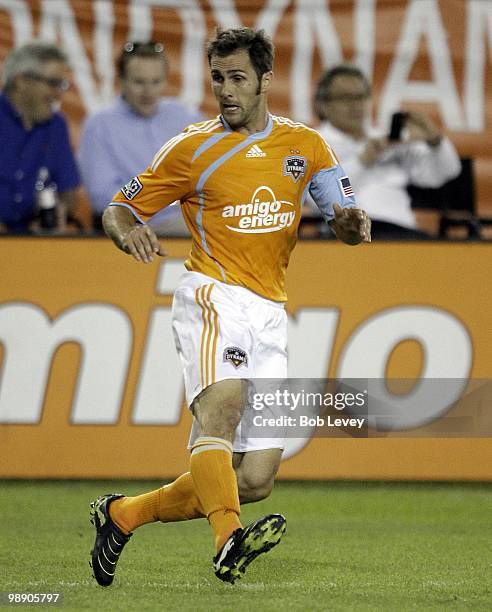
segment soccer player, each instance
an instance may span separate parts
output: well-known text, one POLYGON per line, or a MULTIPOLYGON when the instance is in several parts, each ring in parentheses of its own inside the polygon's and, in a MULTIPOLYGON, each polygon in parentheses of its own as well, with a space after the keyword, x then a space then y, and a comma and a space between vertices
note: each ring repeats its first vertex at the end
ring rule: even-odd
POLYGON ((282 454, 283 440, 253 437, 241 415, 249 410, 246 399, 248 381, 257 378, 286 379, 286 324, 284 279, 290 253, 295 245, 302 201, 308 189, 338 238, 351 245, 370 240, 370 221, 364 212, 356 208, 350 183, 329 146, 318 133, 299 123, 268 113, 267 96, 272 81, 273 45, 264 32, 241 28, 219 31, 207 48, 213 88, 221 113, 216 119, 192 125, 163 146, 145 172, 133 179, 116 194, 103 216, 104 228, 119 249, 146 264, 163 252, 155 234, 145 221, 164 206, 179 199, 192 237, 192 250, 173 301, 173 330, 184 370, 186 398, 195 420, 190 440, 190 471, 165 487, 134 497, 106 493, 93 502, 97 538, 92 553, 93 572, 99 584, 106 586, 112 583, 119 555, 135 529, 146 523, 176 521, 206 517, 213 531, 215 547, 214 570, 219 579, 233 583, 257 556, 276 546, 285 530, 285 518, 279 514, 267 515, 244 529, 240 519, 240 503, 261 500, 270 494, 282 454))

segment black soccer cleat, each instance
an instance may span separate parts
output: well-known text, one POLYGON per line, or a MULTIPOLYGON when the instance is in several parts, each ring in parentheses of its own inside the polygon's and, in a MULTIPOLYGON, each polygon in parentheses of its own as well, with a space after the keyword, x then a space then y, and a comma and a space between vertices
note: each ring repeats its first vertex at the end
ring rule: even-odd
POLYGON ((96 527, 96 538, 94 546, 91 552, 92 560, 91 565, 94 577, 100 586, 109 586, 113 581, 118 560, 121 553, 125 545, 130 539, 132 534, 127 535, 122 532, 112 520, 109 514, 109 506, 115 500, 125 496, 123 494, 106 494, 99 497, 91 503, 91 508, 95 511, 91 513, 91 523, 96 527), (103 525, 101 519, 105 519, 103 525))
POLYGON ((286 530, 286 518, 279 514, 272 514, 262 518, 245 528, 235 530, 213 559, 215 573, 218 578, 232 584, 244 574, 249 564, 261 554, 267 552, 279 542, 286 530))

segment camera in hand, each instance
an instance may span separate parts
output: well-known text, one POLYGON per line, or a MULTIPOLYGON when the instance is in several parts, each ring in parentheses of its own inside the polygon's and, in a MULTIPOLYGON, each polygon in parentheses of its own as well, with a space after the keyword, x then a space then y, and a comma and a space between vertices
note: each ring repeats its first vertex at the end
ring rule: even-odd
POLYGON ((395 112, 392 116, 391 120, 391 124, 390 131, 388 137, 389 141, 401 141, 401 134, 408 117, 408 113, 402 112, 395 112))
POLYGON ((47 168, 41 167, 39 171, 35 186, 40 225, 41 229, 46 231, 55 230, 58 224, 57 205, 57 198, 56 185, 50 181, 50 176, 47 168))

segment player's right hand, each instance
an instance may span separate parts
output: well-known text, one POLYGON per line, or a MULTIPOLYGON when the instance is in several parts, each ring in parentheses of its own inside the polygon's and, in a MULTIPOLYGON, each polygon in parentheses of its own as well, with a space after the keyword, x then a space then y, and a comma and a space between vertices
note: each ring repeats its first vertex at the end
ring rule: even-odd
POLYGON ((364 210, 356 208, 343 208, 336 202, 333 207, 335 217, 333 227, 337 236, 342 240, 348 244, 357 244, 361 241, 366 242, 371 242, 371 221, 367 214, 364 210))
POLYGON ((126 253, 134 257, 137 261, 145 263, 151 263, 156 255, 164 257, 167 253, 162 249, 158 239, 153 229, 147 225, 136 225, 129 230, 124 236, 121 242, 121 249, 126 253))

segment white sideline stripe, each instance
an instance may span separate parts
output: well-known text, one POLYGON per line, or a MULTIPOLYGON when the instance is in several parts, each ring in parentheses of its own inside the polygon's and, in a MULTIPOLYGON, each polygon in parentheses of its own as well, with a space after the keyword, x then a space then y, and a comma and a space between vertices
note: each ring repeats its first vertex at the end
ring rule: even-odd
POLYGON ((159 165, 160 165, 167 155, 178 143, 187 138, 194 135, 203 133, 204 134, 212 131, 221 125, 220 121, 216 120, 212 120, 212 124, 206 127, 196 128, 194 127, 190 128, 188 132, 180 134, 167 141, 156 154, 152 163, 152 169, 154 172, 159 165))

